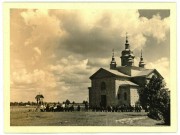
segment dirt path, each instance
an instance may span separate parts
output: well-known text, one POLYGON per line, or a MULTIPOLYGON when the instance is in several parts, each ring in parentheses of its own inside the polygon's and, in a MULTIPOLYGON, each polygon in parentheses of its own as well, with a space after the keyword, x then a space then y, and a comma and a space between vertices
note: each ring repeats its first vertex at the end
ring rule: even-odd
POLYGON ((116 120, 116 123, 127 124, 131 124, 135 121, 149 118, 146 116, 140 116, 142 117, 129 118, 125 118, 118 120, 116 120))

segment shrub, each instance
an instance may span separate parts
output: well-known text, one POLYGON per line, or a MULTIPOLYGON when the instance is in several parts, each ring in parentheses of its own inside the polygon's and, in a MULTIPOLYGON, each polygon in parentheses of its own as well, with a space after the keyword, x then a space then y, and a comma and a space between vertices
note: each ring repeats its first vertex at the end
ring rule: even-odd
POLYGON ((153 119, 159 120, 162 119, 166 125, 170 125, 170 96, 167 90, 166 88, 165 90, 165 83, 164 83, 162 78, 154 76, 153 75, 149 82, 144 87, 144 89, 140 89, 139 92, 140 98, 140 102, 142 106, 145 110, 147 107, 149 111, 148 116, 149 117, 153 119))

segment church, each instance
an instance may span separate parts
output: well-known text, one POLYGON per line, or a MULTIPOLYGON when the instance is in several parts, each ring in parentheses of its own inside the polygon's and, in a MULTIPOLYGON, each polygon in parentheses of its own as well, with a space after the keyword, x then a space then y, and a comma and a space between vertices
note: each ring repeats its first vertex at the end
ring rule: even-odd
POLYGON ((129 105, 134 106, 139 103, 139 98, 138 89, 143 88, 146 82, 148 82, 153 75, 163 78, 160 74, 156 69, 146 69, 145 67, 145 63, 143 60, 142 52, 141 50, 141 55, 138 67, 134 65, 134 59, 135 57, 133 53, 130 48, 130 44, 128 42, 128 38, 126 34, 125 48, 121 53, 120 60, 121 58, 121 66, 117 66, 113 50, 112 58, 109 69, 103 68, 101 68, 97 71, 91 76, 90 77, 91 83, 91 87, 89 87, 89 106, 92 107, 98 107, 103 106, 101 107, 114 106, 129 105))

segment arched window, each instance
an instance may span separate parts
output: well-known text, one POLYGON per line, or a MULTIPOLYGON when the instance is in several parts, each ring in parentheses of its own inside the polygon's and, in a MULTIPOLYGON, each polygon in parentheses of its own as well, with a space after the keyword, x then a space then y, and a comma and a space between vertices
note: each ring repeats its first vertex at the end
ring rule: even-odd
POLYGON ((124 100, 127 100, 127 93, 125 91, 124 96, 124 100))
POLYGON ((101 85, 101 90, 105 90, 106 89, 106 85, 105 82, 102 82, 101 85))

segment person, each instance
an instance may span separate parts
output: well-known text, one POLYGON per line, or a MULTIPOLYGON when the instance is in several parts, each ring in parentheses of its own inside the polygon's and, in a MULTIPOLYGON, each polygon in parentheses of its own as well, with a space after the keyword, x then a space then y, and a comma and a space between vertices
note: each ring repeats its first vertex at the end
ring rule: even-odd
POLYGON ((43 112, 45 111, 45 106, 42 104, 40 107, 40 111, 43 112))
POLYGON ((74 110, 74 105, 72 104, 70 108, 70 111, 73 112, 74 110))
POLYGON ((55 102, 53 106, 53 111, 56 112, 57 110, 57 106, 55 102))
POLYGON ((77 110, 78 111, 80 111, 81 107, 80 109, 80 105, 78 105, 77 110))
POLYGON ((88 104, 86 102, 85 106, 85 110, 88 111, 88 104))
POLYGON ((49 104, 47 104, 46 107, 46 112, 49 112, 50 111, 49 106, 49 104))

